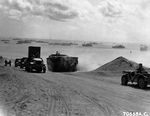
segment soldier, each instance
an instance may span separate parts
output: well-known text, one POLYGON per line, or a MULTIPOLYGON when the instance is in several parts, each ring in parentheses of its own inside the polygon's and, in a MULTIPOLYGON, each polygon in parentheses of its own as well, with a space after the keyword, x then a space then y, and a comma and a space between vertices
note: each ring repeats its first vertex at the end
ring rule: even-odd
POLYGON ((10 59, 8 63, 9 65, 11 68, 11 61, 10 59))
POLYGON ((138 68, 136 70, 137 73, 146 73, 145 69, 143 67, 142 63, 140 63, 138 68))
POLYGON ((61 54, 57 51, 56 50, 56 55, 60 55, 61 54))
POLYGON ((3 61, 5 62, 5 66, 7 66, 7 60, 3 61))

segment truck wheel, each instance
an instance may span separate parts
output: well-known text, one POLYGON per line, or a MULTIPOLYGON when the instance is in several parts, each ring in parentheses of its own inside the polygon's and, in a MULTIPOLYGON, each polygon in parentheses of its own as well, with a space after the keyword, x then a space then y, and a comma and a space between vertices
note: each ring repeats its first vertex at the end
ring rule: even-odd
POLYGON ((32 68, 30 67, 25 67, 25 71, 30 72, 32 72, 32 68))
POLYGON ((121 84, 126 86, 128 83, 128 79, 126 75, 123 75, 121 79, 121 84))
POLYGON ((23 66, 21 64, 20 68, 23 69, 23 66))
POLYGON ((32 72, 32 67, 30 65, 29 70, 29 72, 32 72))
POLYGON ((143 79, 145 78, 139 78, 138 83, 138 87, 142 89, 146 88, 147 86, 147 82, 143 79))
POLYGON ((30 72, 30 67, 25 67, 25 71, 30 72))
POLYGON ((28 68, 26 67, 25 66, 25 71, 29 72, 28 71, 28 68))

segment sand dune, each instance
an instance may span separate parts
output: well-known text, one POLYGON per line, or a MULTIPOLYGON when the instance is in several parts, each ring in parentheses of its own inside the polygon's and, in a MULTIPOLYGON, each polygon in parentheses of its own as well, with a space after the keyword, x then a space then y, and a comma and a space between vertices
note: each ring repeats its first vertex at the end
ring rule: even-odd
MULTIPOLYGON (((129 60, 121 56, 117 58, 112 61, 109 62, 100 67, 95 70, 97 72, 105 71, 109 71, 114 72, 112 71, 117 72, 121 72, 125 70, 135 70, 138 66, 138 64, 140 64, 133 61, 129 60)), ((145 67, 144 68, 148 70, 150 68, 145 67)))

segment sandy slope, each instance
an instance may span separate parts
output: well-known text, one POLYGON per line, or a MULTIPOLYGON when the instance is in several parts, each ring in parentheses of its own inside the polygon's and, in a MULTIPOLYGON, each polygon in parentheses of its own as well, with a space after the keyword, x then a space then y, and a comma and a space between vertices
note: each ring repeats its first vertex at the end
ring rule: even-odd
POLYGON ((120 77, 114 76, 113 75, 109 76, 101 73, 90 72, 92 73, 63 73, 65 74, 47 72, 46 74, 34 73, 27 73, 23 71, 17 71, 20 69, 14 68, 4 67, 0 67, 0 93, 1 105, 5 106, 4 110, 7 110, 7 115, 12 116, 9 114, 14 114, 13 116, 123 116, 123 111, 134 112, 145 112, 145 111, 150 113, 150 87, 146 90, 141 90, 134 87, 125 87, 120 85, 120 77))

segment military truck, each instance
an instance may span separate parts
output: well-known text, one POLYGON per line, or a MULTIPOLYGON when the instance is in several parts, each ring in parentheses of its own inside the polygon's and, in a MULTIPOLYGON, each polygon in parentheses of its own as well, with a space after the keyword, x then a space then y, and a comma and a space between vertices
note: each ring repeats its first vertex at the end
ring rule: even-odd
POLYGON ((146 71, 142 73, 138 73, 135 71, 123 71, 123 74, 121 78, 121 84, 125 86, 127 86, 129 81, 130 82, 133 84, 135 81, 137 83, 139 88, 144 89, 146 88, 149 83, 150 85, 150 74, 146 72, 146 71))
POLYGON ((40 58, 40 53, 41 55, 40 51, 41 53, 41 47, 35 46, 29 46, 28 49, 28 58, 40 58))
POLYGON ((28 72, 34 72, 32 71, 41 72, 45 73, 46 71, 46 67, 44 63, 42 58, 28 58, 26 62, 25 70, 28 72))
POLYGON ((27 72, 38 71, 36 72, 41 72, 45 73, 46 71, 46 67, 43 61, 43 60, 40 55, 41 51, 40 53, 41 49, 41 47, 33 46, 29 46, 28 49, 28 57, 26 61, 24 67, 25 65, 25 69, 27 72))
POLYGON ((78 58, 79 57, 72 57, 62 54, 61 54, 57 52, 56 54, 51 54, 47 59, 47 66, 49 71, 56 72, 72 72, 77 70, 78 58))

